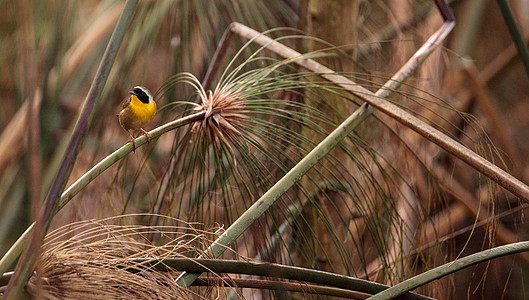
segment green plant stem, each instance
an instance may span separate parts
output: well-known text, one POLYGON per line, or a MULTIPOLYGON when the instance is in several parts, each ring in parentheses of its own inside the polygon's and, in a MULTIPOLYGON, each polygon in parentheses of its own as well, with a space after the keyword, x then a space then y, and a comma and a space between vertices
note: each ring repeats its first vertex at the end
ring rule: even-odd
MULTIPOLYGON (((166 265, 181 270, 185 270, 196 273, 201 272, 227 273, 240 274, 269 277, 308 282, 329 286, 370 294, 378 293, 388 288, 386 285, 343 275, 328 272, 298 267, 278 264, 229 260, 213 259, 202 259, 177 258, 173 259, 164 259, 163 264, 155 263, 156 267, 166 265)), ((414 293, 410 293, 406 295, 406 299, 430 299, 429 297, 414 293)))
MULTIPOLYGON (((356 111, 350 116, 308 154, 282 178, 264 194, 231 225, 206 251, 207 255, 217 258, 258 218, 280 197, 297 182, 310 169, 317 163, 358 125, 370 115, 373 111, 372 107, 365 103, 356 111)), ((190 286, 200 275, 200 273, 189 273, 183 272, 177 279, 177 284, 184 287, 190 286)))
MULTIPOLYGON (((318 73, 324 78, 342 87, 372 105, 380 111, 413 130, 466 163, 521 199, 529 203, 529 187, 515 177, 488 161, 460 143, 396 105, 383 98, 387 95, 373 93, 345 77, 338 75, 332 70, 311 59, 302 59, 301 54, 258 32, 239 23, 233 23, 232 29, 242 36, 251 39, 257 44, 266 45, 267 49, 289 59, 299 58, 293 62, 311 71, 318 73)), ((404 66, 384 85, 383 89, 394 90, 400 86, 404 81, 438 44, 442 42, 454 26, 455 22, 446 22, 437 32, 433 34, 404 66)))
MULTIPOLYGON (((297 182, 309 170, 357 126, 373 113, 374 107, 365 103, 351 115, 286 174, 232 224, 206 251, 207 255, 217 258, 258 218, 280 197, 297 182)), ((447 23, 423 45, 407 63, 374 95, 343 76, 337 75, 331 70, 311 59, 301 59, 301 54, 269 38, 250 28, 238 23, 231 23, 230 28, 242 36, 250 39, 255 43, 265 46, 270 50, 275 52, 314 72, 320 73, 322 77, 341 86, 357 95, 368 96, 377 100, 371 100, 377 104, 379 100, 384 103, 390 103, 382 98, 387 97, 401 85, 418 67, 446 36, 453 27, 453 22, 447 23)), ((200 273, 188 273, 184 272, 177 279, 177 284, 184 287, 190 286, 200 275, 200 273)))
POLYGON ((17 240, 9 249, 4 255, 0 261, 0 274, 4 274, 8 269, 16 260, 28 245, 33 231, 34 230, 35 222, 33 222, 17 240))
POLYGON ((366 299, 368 295, 344 289, 297 282, 290 282, 273 280, 257 279, 234 278, 226 277, 200 277, 194 282, 194 286, 219 287, 227 287, 234 291, 245 288, 258 289, 265 289, 275 291, 282 291, 303 293, 304 298, 308 295, 312 294, 318 297, 327 296, 344 298, 349 299, 366 299))
MULTIPOLYGON (((165 272, 171 270, 183 270, 196 273, 201 272, 211 272, 215 274, 225 273, 269 277, 276 279, 281 279, 294 280, 302 282, 308 282, 372 295, 388 289, 389 286, 378 283, 360 279, 353 277, 324 271, 285 265, 265 262, 254 262, 233 260, 217 259, 164 258, 133 258, 127 260, 127 263, 122 266, 132 273, 142 272, 142 268, 154 268, 160 271, 165 272), (141 267, 132 267, 127 269, 127 265, 131 266, 136 265, 141 265, 141 267)), ((405 299, 416 300, 427 300, 432 298, 411 292, 405 295, 405 299)), ((0 278, 0 285, 6 282, 13 273, 9 272, 4 274, 0 278)), ((71 266, 86 264, 105 264, 105 260, 94 262, 77 262, 71 266)))
MULTIPOLYGON (((61 209, 76 195, 85 187, 99 175, 118 161, 133 151, 133 143, 129 142, 102 160, 71 185, 68 189, 64 191, 57 205, 56 213, 61 209)), ((0 261, 0 274, 4 274, 20 254, 27 246, 31 235, 35 226, 34 222, 17 240, 0 261)), ((169 131, 202 119, 204 118, 206 112, 200 112, 173 121, 156 128, 149 132, 152 140, 169 131)), ((142 135, 135 140, 138 148, 147 142, 146 136, 142 135)))
POLYGON ((520 32, 512 14, 509 6, 506 0, 497 0, 498 6, 499 6, 507 26, 517 49, 520 57, 524 65, 527 76, 529 76, 529 50, 520 32))
POLYGON ((430 270, 406 280, 369 298, 373 300, 392 299, 432 281, 470 266, 499 257, 522 252, 529 251, 529 241, 525 241, 501 246, 494 248, 485 250, 445 264, 430 270))
MULTIPOLYGON (((58 203, 59 210, 63 207, 89 183, 104 171, 134 150, 134 146, 132 142, 129 142, 102 160, 70 186, 62 195, 58 203)), ((154 139, 169 131, 180 127, 203 119, 205 115, 205 112, 199 112, 167 123, 148 132, 152 139, 154 139)), ((135 139, 138 148, 147 142, 147 136, 142 135, 135 139)))
POLYGON ((132 18, 138 0, 128 0, 117 23, 85 101, 62 161, 46 197, 42 214, 37 220, 34 232, 30 246, 26 248, 24 253, 16 266, 14 275, 9 283, 4 296, 7 299, 20 299, 23 289, 33 269, 35 261, 39 251, 41 242, 50 224, 57 207, 57 203, 64 188, 76 159, 79 147, 86 132, 93 113, 93 109, 96 101, 100 96, 105 84, 127 28, 132 18))

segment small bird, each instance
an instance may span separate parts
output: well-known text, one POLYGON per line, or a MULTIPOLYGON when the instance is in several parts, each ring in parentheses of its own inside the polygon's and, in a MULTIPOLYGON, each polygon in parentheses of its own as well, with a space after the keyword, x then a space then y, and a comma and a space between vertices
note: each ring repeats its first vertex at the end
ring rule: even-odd
POLYGON ((131 137, 130 141, 134 144, 134 151, 137 146, 133 134, 134 131, 139 130, 147 137, 147 141, 150 142, 151 136, 142 127, 152 119, 156 111, 156 104, 151 94, 148 89, 142 86, 136 86, 129 92, 130 96, 121 106, 121 111, 117 115, 120 124, 127 132, 131 137))

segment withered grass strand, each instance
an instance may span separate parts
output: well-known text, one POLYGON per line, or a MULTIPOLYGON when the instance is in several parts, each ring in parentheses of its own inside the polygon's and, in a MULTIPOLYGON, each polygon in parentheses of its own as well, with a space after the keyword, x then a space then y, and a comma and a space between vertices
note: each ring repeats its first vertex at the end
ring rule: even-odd
MULTIPOLYGON (((43 245, 41 264, 42 275, 31 277, 29 287, 35 287, 40 277, 45 299, 65 298, 70 299, 90 298, 95 299, 121 299, 126 296, 136 299, 189 299, 196 295, 191 291, 180 288, 176 283, 175 279, 179 272, 162 262, 164 258, 186 257, 204 254, 202 250, 217 236, 218 228, 203 230, 195 228, 200 224, 187 223, 165 216, 161 216, 169 225, 159 226, 129 225, 116 225, 120 223, 130 223, 139 215, 127 215, 98 220, 89 220, 66 225, 48 234, 43 245), (163 241, 158 245, 151 244, 145 237, 149 234, 159 234, 163 241), (164 268, 157 267, 161 263, 164 268)), ((215 287, 209 287, 213 292, 215 287)))

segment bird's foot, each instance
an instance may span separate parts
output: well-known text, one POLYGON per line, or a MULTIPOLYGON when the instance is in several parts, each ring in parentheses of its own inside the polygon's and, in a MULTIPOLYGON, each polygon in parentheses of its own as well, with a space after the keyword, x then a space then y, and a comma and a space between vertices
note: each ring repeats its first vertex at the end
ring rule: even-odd
POLYGON ((133 152, 134 154, 137 147, 137 145, 135 140, 132 136, 131 139, 128 141, 132 142, 133 146, 133 152))
POLYGON ((148 144, 149 142, 150 144, 151 137, 149 133, 147 132, 142 128, 140 128, 140 129, 145 136, 146 136, 148 144))

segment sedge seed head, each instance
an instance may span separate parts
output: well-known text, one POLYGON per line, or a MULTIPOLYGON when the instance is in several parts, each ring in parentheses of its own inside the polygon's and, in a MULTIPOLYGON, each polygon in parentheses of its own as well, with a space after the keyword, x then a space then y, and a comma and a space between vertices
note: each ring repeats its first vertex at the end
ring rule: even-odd
POLYGON ((192 132, 197 133, 207 134, 214 143, 223 142, 227 144, 240 138, 245 130, 245 121, 249 118, 248 111, 245 106, 244 99, 238 92, 229 92, 225 90, 218 90, 213 93, 211 91, 202 98, 202 104, 195 108, 196 111, 205 111, 206 114, 203 120, 195 122, 192 128, 192 132))

